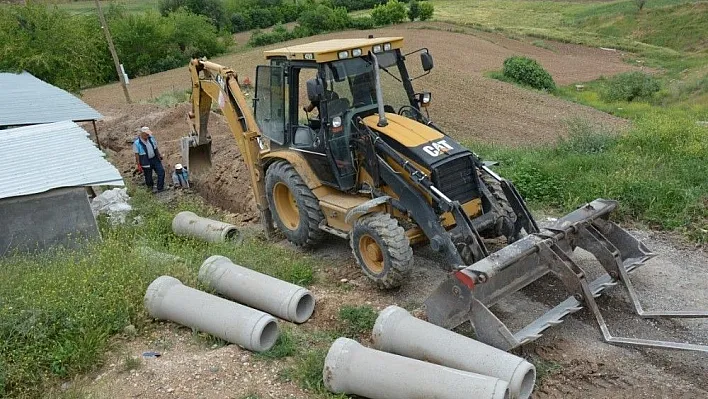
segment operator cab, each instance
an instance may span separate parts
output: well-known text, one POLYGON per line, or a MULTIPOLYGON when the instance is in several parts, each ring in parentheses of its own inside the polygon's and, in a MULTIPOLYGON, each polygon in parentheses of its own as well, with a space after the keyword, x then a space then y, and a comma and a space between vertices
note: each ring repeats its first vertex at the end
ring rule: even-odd
MULTIPOLYGON (((301 152, 323 182, 345 191, 355 188, 357 170, 350 146, 357 119, 375 115, 385 123, 385 113, 397 113, 419 121, 428 121, 421 111, 430 101, 429 93, 415 93, 405 63, 405 55, 400 51, 404 40, 400 37, 378 38, 329 40, 272 50, 264 52, 271 65, 257 67, 256 79, 255 115, 263 136, 270 140, 271 151, 286 148, 301 152), (380 93, 382 106, 377 98, 377 79, 382 89, 380 93)), ((424 75, 433 68, 432 57, 425 48, 412 53, 420 52, 424 75)))

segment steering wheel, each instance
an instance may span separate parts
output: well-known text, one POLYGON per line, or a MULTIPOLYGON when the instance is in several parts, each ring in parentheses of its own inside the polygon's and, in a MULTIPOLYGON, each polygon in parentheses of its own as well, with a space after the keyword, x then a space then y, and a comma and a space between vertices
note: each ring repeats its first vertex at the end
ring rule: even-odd
POLYGON ((417 110, 413 107, 409 105, 405 105, 401 107, 400 107, 398 111, 399 115, 407 117, 411 119, 416 119, 417 110))

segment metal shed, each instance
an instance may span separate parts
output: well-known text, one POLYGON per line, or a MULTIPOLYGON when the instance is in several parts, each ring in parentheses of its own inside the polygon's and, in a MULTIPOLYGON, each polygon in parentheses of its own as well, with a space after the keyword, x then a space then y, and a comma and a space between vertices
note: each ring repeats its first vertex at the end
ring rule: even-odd
POLYGON ((29 252, 55 246, 77 247, 89 240, 100 237, 94 216, 91 211, 86 187, 103 185, 114 186, 124 186, 123 180, 118 170, 105 159, 105 155, 89 138, 89 134, 74 122, 67 121, 4 130, 0 137, 0 256, 13 251, 29 252))

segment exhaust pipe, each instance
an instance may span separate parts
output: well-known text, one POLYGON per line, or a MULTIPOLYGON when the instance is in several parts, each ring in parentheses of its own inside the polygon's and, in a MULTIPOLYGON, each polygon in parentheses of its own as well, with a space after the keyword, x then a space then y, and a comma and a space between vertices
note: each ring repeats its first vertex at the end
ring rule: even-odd
POLYGON ((279 329, 275 318, 268 314, 183 285, 180 280, 169 276, 161 276, 154 280, 149 286, 144 298, 144 304, 148 312, 153 318, 172 321, 210 334, 253 351, 260 352, 266 351, 274 345, 279 335, 279 329))
POLYGON ((206 218, 201 217, 192 212, 184 211, 177 214, 172 221, 172 230, 177 235, 190 237, 200 239, 209 242, 216 243, 234 240, 238 240, 239 234, 238 229, 234 225, 206 218))
POLYGON ((372 339, 376 349, 416 359, 423 360, 451 368, 494 377, 507 382, 511 398, 526 399, 530 397, 534 387, 536 374, 535 367, 524 359, 414 317, 404 309, 396 306, 389 306, 380 313, 373 328, 372 339))
POLYGON ((226 257, 215 255, 208 258, 202 265, 199 272, 199 280, 221 294, 238 302, 266 312, 283 319, 296 323, 302 323, 308 320, 314 311, 315 299, 308 289, 280 280, 233 263, 226 257))
POLYGON ((326 357, 323 372, 324 386, 332 392, 357 395, 373 399, 400 399, 423 398, 450 399, 472 398, 477 399, 497 399, 510 398, 506 382, 495 378, 458 370, 367 348, 350 339, 338 338, 332 345, 326 357))
POLYGON ((387 119, 385 114, 383 97, 380 79, 379 64, 377 56, 372 52, 370 54, 374 62, 375 76, 375 84, 376 96, 378 108, 379 120, 376 126, 383 127, 388 125, 387 119))

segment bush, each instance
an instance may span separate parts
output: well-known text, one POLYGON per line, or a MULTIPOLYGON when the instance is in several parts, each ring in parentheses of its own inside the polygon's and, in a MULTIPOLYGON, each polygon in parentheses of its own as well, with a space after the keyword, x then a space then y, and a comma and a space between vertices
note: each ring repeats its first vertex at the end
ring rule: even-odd
POLYGON ((195 14, 202 15, 208 18, 212 24, 216 26, 218 30, 227 25, 226 16, 224 5, 221 0, 159 0, 158 7, 161 14, 165 16, 182 8, 184 8, 195 14))
POLYGON ((298 23, 303 27, 316 34, 321 32, 342 30, 348 28, 350 25, 350 19, 345 8, 339 7, 341 8, 332 9, 324 5, 318 5, 316 8, 307 10, 302 13, 298 19, 298 23))
POLYGON ((602 97, 608 101, 625 101, 629 102, 640 99, 649 100, 653 95, 659 91, 661 87, 659 81, 652 76, 641 72, 636 71, 634 72, 628 72, 619 74, 607 80, 601 93, 602 97))
POLYGON ((410 21, 415 21, 420 15, 420 5, 418 1, 416 0, 411 0, 409 4, 409 8, 408 15, 410 21))
POLYGON ((242 13, 233 13, 230 18, 231 27, 230 30, 232 33, 236 33, 246 31, 251 29, 252 24, 250 18, 250 14, 242 13))
POLYGON ((295 38, 294 34, 286 29, 282 24, 277 24, 271 32, 263 32, 259 30, 254 32, 249 40, 248 44, 255 47, 267 45, 285 41, 290 40, 295 38))
POLYGON ((541 90, 546 90, 551 91, 555 90, 555 84, 550 74, 539 64, 535 60, 521 56, 514 56, 506 59, 503 64, 503 76, 517 83, 525 85, 541 90))
POLYGON ((386 4, 378 5, 373 9, 371 16, 376 25, 384 25, 400 23, 404 21, 407 17, 407 11, 404 3, 397 0, 389 0, 386 4))
POLYGON ((39 5, 19 6, 0 6, 0 71, 20 72, 24 70, 45 81, 67 90, 75 92, 84 87, 106 83, 117 78, 105 39, 95 16, 75 16, 60 10, 39 5))
POLYGON ((272 26, 278 22, 274 17, 273 12, 269 9, 259 8, 249 10, 249 12, 251 23, 251 27, 263 29, 272 26))
POLYGON ((373 29, 375 26, 374 21, 371 17, 365 16, 367 17, 358 17, 352 18, 350 22, 350 26, 355 29, 364 30, 373 29))
POLYGON ((378 5, 383 4, 387 1, 385 0, 332 0, 333 7, 345 7, 349 11, 360 10, 365 9, 369 9, 373 8, 378 5))
POLYGON ((433 15, 434 11, 434 7, 432 3, 428 2, 421 2, 419 6, 420 10, 420 19, 421 21, 425 21, 431 19, 433 15))
POLYGON ((220 37, 216 28, 210 23, 208 18, 202 15, 197 15, 183 9, 163 17, 156 12, 150 11, 143 14, 131 14, 109 20, 109 25, 114 37, 116 49, 129 74, 133 76, 146 75, 186 65, 192 57, 211 56, 222 53, 226 50, 231 43, 231 37, 220 37))

